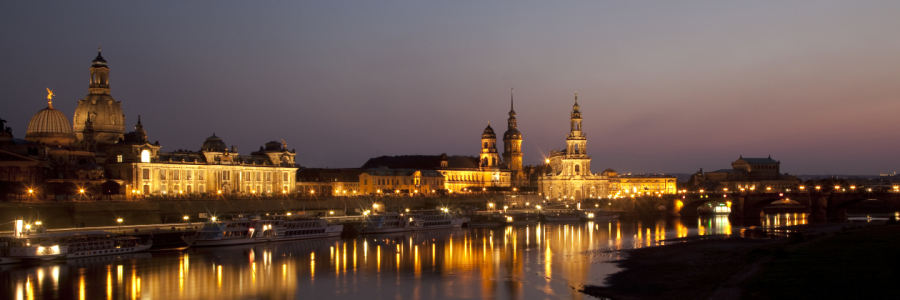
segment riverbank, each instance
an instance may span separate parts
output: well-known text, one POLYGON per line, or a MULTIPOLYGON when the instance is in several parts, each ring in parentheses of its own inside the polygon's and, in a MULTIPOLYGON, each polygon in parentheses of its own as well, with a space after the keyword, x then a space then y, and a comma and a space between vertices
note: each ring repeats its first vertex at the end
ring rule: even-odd
POLYGON ((586 286, 583 293, 603 298, 620 299, 722 299, 843 298, 875 298, 898 293, 900 289, 893 282, 900 277, 900 259, 895 255, 900 249, 900 225, 866 226, 870 224, 834 224, 827 226, 795 227, 805 233, 798 238, 757 240, 737 238, 680 243, 673 245, 627 250, 627 259, 613 262, 625 270, 607 277, 606 287, 586 286))

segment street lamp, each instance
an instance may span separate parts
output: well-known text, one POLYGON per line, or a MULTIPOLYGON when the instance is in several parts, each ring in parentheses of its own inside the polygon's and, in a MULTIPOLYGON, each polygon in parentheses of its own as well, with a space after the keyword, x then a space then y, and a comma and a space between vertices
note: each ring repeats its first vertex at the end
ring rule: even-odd
POLYGON ((121 231, 121 225, 122 227, 123 219, 121 218, 119 218, 115 221, 117 221, 118 227, 121 231))

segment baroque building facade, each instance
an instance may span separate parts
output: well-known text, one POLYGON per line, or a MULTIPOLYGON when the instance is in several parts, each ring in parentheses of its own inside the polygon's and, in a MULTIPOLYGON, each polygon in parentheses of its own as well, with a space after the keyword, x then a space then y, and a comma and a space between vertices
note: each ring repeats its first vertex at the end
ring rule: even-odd
POLYGON ((749 191, 764 192, 783 191, 798 185, 799 181, 796 176, 780 173, 780 161, 775 160, 770 157, 764 158, 743 158, 741 154, 738 160, 734 161, 731 169, 722 169, 710 172, 705 172, 701 169, 696 173, 691 176, 690 183, 693 185, 692 190, 696 190, 703 189, 709 191, 720 190, 727 188, 731 191, 749 191))
POLYGON ((173 152, 160 152, 159 143, 150 144, 139 118, 135 131, 128 133, 118 144, 108 146, 107 168, 111 174, 111 179, 122 180, 126 195, 140 195, 171 196, 190 195, 276 196, 294 193, 296 184, 295 150, 287 150, 286 144, 272 141, 249 155, 240 155, 233 145, 230 150, 219 136, 214 134, 205 140, 198 151, 181 150, 173 152))
POLYGON ((587 136, 582 130, 582 116, 576 93, 573 109, 570 115, 570 131, 567 135, 566 142, 566 148, 558 151, 551 151, 549 157, 546 162, 547 166, 543 175, 538 177, 538 187, 540 192, 547 199, 566 199, 579 200, 587 198, 602 197, 609 194, 609 178, 601 174, 592 174, 591 169, 591 158, 587 153, 587 136))

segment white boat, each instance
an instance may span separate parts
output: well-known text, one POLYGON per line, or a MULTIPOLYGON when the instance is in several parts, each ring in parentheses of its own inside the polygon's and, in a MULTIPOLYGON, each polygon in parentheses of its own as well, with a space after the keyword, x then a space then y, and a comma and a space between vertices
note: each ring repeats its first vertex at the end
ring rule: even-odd
POLYGON ((343 225, 337 224, 328 224, 325 220, 302 217, 278 216, 267 217, 263 219, 255 218, 251 220, 242 216, 229 221, 213 221, 205 223, 195 234, 182 236, 182 240, 189 246, 197 247, 206 246, 214 246, 237 245, 267 242, 322 238, 339 236, 343 229, 343 225))
POLYGON ((464 222, 463 218, 454 217, 448 213, 436 211, 423 211, 410 214, 409 216, 412 221, 410 227, 415 231, 454 228, 460 228, 464 222))
POLYGON ((38 235, 19 235, 15 236, 0 237, 0 263, 7 264, 34 261, 48 261, 58 259, 65 259, 68 250, 68 246, 60 244, 58 240, 53 237, 38 235))
POLYGON ((315 218, 305 218, 299 217, 293 218, 280 216, 276 216, 272 219, 258 220, 254 227, 254 232, 258 232, 256 239, 270 242, 309 239, 317 238, 334 237, 340 236, 343 229, 343 225, 337 224, 328 224, 326 220, 315 218))
POLYGON ((395 213, 385 213, 387 214, 368 215, 365 222, 358 233, 365 234, 391 233, 402 232, 406 232, 414 230, 410 226, 413 221, 412 217, 408 217, 395 213))

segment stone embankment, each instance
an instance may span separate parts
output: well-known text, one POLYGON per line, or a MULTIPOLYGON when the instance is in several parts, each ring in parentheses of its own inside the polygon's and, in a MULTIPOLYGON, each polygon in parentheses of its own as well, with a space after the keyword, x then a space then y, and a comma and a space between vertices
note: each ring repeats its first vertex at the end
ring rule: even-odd
MULTIPOLYGON (((127 201, 21 202, 10 202, 0 203, 0 226, 21 216, 28 222, 41 221, 46 229, 81 227, 116 226, 119 218, 123 219, 123 225, 157 224, 166 223, 181 223, 186 215, 193 221, 200 221, 199 215, 203 213, 218 215, 237 214, 298 212, 302 211, 327 213, 332 210, 337 215, 352 215, 367 210, 372 210, 374 202, 378 204, 377 210, 397 211, 404 209, 434 209, 438 207, 448 207, 452 209, 476 206, 483 207, 486 202, 493 202, 499 207, 512 201, 540 201, 538 196, 525 195, 511 199, 502 195, 483 195, 485 196, 430 198, 402 197, 341 197, 294 199, 283 198, 255 199, 161 200, 155 199, 127 201)), ((11 230, 12 226, 0 227, 0 231, 11 230)))

